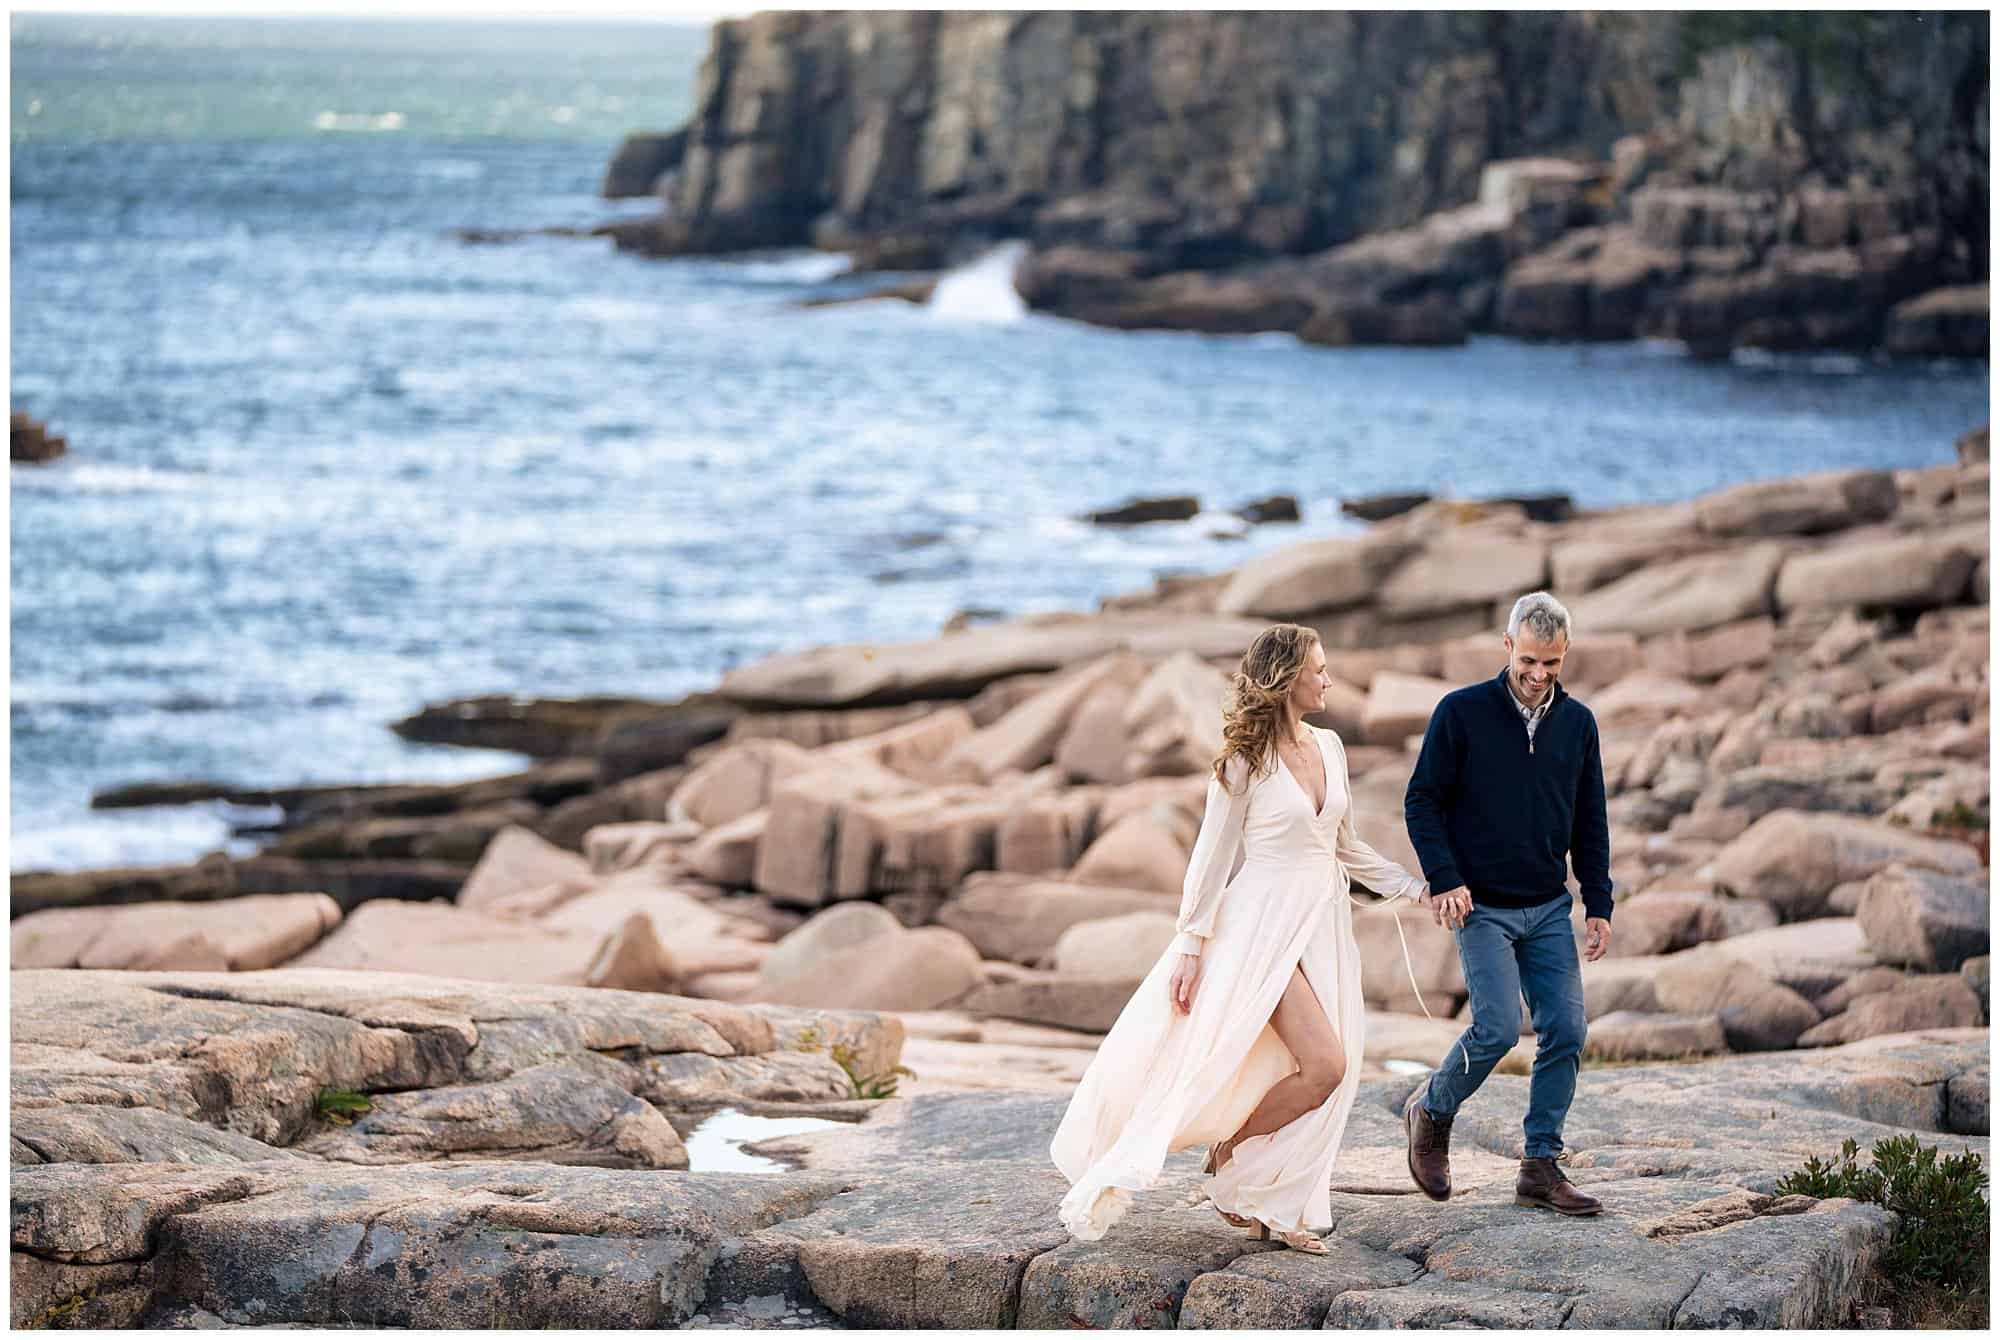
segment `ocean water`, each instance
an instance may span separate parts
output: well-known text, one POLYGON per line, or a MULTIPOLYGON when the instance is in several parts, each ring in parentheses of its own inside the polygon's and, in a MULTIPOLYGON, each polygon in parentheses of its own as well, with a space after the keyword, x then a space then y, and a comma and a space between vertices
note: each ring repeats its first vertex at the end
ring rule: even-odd
POLYGON ((471 693, 679 695, 760 656, 824 642, 928 637, 956 611, 1081 608, 1168 571, 1216 570, 1302 536, 1342 530, 1341 497, 1419 487, 1464 496, 1563 489, 1588 505, 1677 498, 1746 478, 1844 466, 1909 467, 1951 460, 1954 436, 1986 418, 1988 367, 1832 356, 1695 363, 1671 345, 1539 346, 1485 339, 1454 350, 1326 350, 1285 338, 1109 332, 1021 312, 999 254, 956 274, 930 309, 889 303, 801 311, 798 299, 856 288, 839 259, 805 253, 661 262, 616 254, 606 241, 544 237, 473 246, 452 230, 587 225, 651 207, 594 198, 602 168, 624 132, 683 121, 706 34, 674 25, 14 17, 12 24, 12 401, 70 439, 68 458, 11 472, 11 869, 187 859, 228 842, 230 815, 211 807, 92 813, 91 793, 130 780, 203 777, 249 785, 473 776, 519 765, 512 756, 404 744, 385 727, 428 702, 471 693), (1091 508, 1159 491, 1197 493, 1211 511, 1188 523, 1106 532, 1073 519, 1091 508), (1300 497, 1304 524, 1240 529, 1226 509, 1274 491, 1300 497))

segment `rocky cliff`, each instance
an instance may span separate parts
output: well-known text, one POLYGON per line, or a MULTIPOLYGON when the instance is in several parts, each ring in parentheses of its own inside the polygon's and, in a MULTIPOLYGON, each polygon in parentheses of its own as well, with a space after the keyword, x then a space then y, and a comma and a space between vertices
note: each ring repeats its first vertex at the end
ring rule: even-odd
POLYGON ((1987 275, 1987 25, 1972 14, 1303 13, 877 13, 770 13, 716 25, 684 143, 653 139, 626 152, 648 170, 616 172, 621 192, 654 168, 669 210, 659 222, 622 231, 621 244, 661 254, 807 244, 853 251, 859 264, 931 269, 979 241, 1020 236, 1037 248, 1021 286, 1036 306, 1111 324, 1294 330, 1323 342, 1450 341, 1473 329, 1574 338, 1678 337, 1705 351, 1745 344, 1984 352, 1983 294, 1948 296, 1898 322, 1895 305, 1941 287, 1980 285, 1987 275), (1532 170, 1497 175, 1492 167, 1526 157, 1532 170))

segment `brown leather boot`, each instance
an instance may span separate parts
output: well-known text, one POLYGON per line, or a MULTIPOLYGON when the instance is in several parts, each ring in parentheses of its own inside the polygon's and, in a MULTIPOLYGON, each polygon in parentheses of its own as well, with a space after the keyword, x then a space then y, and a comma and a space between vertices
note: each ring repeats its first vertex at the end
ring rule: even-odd
POLYGON ((1548 1207, 1566 1215, 1583 1216, 1597 1214, 1603 1208, 1598 1200, 1579 1191, 1567 1178, 1552 1158, 1525 1158, 1521 1161, 1516 1184, 1516 1201, 1518 1205, 1548 1207))
POLYGON ((1420 1101, 1425 1087, 1420 1085, 1407 1100, 1404 1112, 1408 1152, 1407 1163, 1414 1182, 1425 1195, 1435 1201, 1446 1201, 1450 1195, 1449 1140, 1452 1122, 1450 1118, 1436 1119, 1427 1112, 1420 1101))

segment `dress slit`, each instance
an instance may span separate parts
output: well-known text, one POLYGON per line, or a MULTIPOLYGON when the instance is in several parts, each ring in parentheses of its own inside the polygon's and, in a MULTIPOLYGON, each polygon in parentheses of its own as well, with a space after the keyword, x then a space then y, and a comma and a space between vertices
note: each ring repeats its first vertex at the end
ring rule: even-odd
POLYGON ((1343 1055, 1343 1078, 1326 1101, 1271 1133, 1247 1138, 1205 1189, 1218 1206, 1290 1232, 1330 1227, 1329 1183, 1358 1085, 1366 1040, 1359 957, 1346 896, 1351 868, 1403 896, 1415 897, 1423 883, 1368 848, 1353 832, 1350 781, 1337 737, 1320 732, 1327 791, 1318 808, 1295 776, 1256 771, 1235 792, 1213 780, 1183 899, 1182 936, 1200 936, 1201 967, 1190 1012, 1183 1016, 1169 1001, 1167 987, 1180 952, 1170 945, 1137 988, 1094 1056, 1051 1142, 1050 1154, 1071 1185, 1058 1210, 1073 1236, 1085 1241, 1100 1239, 1140 1192, 1156 1184, 1170 1153, 1233 1135, 1278 1082, 1302 1067, 1270 1023, 1295 971, 1303 978, 1343 1055), (1244 861, 1233 864, 1239 835, 1244 861))

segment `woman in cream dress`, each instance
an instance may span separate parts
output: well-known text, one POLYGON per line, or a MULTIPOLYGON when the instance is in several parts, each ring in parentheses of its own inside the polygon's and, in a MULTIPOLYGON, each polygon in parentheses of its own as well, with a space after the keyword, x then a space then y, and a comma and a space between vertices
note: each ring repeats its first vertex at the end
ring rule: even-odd
POLYGON ((1257 636, 1234 677, 1225 710, 1224 743, 1185 880, 1176 938, 1137 989, 1095 1054, 1054 1137, 1050 1154, 1072 1186, 1059 1211, 1073 1237, 1096 1241, 1125 1212, 1134 1192, 1153 1185, 1169 1152, 1211 1141, 1207 1195, 1226 1218, 1260 1238, 1275 1232, 1298 1251, 1325 1252, 1315 1232, 1331 1226, 1329 1181, 1359 1082, 1364 1023, 1359 960, 1348 893, 1350 876, 1391 897, 1427 901, 1427 885, 1362 842, 1354 827, 1344 748, 1337 735, 1301 720, 1322 706, 1329 682, 1316 633, 1298 625, 1276 625, 1257 636))

